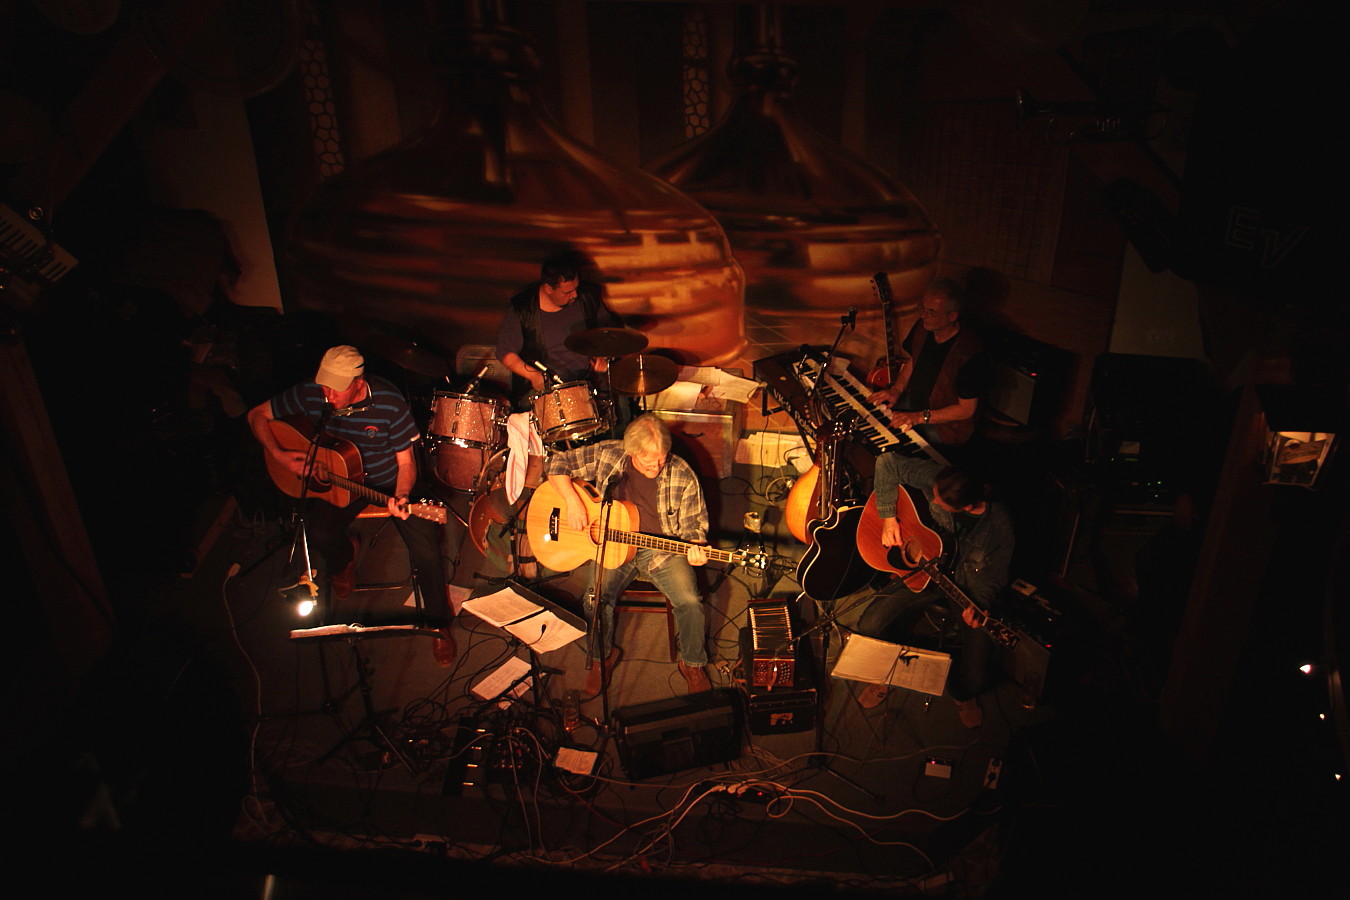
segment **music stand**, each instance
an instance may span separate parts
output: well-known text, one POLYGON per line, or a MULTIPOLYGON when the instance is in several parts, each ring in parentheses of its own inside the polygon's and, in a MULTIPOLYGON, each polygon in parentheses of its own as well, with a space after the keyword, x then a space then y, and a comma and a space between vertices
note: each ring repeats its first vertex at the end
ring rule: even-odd
MULTIPOLYGON (((363 716, 356 724, 345 732, 336 743, 317 760, 321 765, 341 749, 359 740, 364 740, 396 759, 414 775, 418 770, 387 733, 385 722, 394 710, 376 710, 373 700, 373 670, 361 649, 362 641, 369 638, 393 637, 415 635, 439 637, 439 632, 411 625, 365 626, 358 625, 332 625, 290 631, 290 640, 304 643, 313 642, 345 641, 351 649, 357 672, 357 685, 362 697, 363 716)), ((350 693, 350 689, 339 699, 344 700, 350 693)))
POLYGON ((565 647, 588 632, 583 619, 514 581, 508 579, 502 588, 493 593, 464 601, 462 608, 486 622, 504 630, 511 635, 515 644, 523 646, 529 651, 530 668, 528 674, 521 674, 496 693, 495 697, 509 696, 515 687, 526 677, 530 678, 536 709, 551 709, 546 691, 541 688, 541 675, 546 674, 560 674, 561 670, 542 666, 539 660, 540 654, 565 647))

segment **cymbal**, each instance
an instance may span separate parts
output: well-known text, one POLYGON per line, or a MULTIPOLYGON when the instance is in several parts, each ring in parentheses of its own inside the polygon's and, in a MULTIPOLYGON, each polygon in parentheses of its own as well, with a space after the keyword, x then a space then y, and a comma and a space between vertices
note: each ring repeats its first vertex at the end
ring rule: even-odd
POLYGON ((645 335, 631 329, 603 327, 574 333, 568 336, 564 343, 566 348, 580 355, 595 358, 617 358, 640 352, 647 347, 648 341, 645 335))
POLYGON ((610 371, 611 382, 614 390, 626 394, 645 396, 657 393, 667 388, 677 380, 678 366, 674 361, 664 357, 647 354, 636 354, 618 360, 611 364, 610 371))
POLYGON ((434 378, 444 378, 453 374, 452 368, 438 355, 411 342, 385 335, 371 334, 364 341, 376 355, 408 371, 434 378))

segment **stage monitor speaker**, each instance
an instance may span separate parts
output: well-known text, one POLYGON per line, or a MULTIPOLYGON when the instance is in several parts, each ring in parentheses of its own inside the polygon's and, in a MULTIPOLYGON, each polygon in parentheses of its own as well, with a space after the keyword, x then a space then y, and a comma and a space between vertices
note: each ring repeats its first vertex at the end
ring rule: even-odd
POLYGON ((739 711, 732 695, 720 690, 626 707, 615 712, 616 733, 621 762, 630 779, 639 780, 736 759, 740 753, 739 711))

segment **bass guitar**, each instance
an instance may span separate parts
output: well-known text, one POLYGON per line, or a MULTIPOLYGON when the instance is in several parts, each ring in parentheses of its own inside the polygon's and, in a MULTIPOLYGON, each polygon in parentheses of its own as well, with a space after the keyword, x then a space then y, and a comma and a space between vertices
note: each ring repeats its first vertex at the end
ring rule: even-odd
POLYGON ((885 338, 885 356, 878 360, 874 369, 867 377, 866 382, 869 386, 879 389, 889 388, 897 379, 902 364, 896 349, 892 318, 893 298, 887 274, 879 271, 870 280, 871 287, 881 306, 883 327, 885 338))
MULTIPOLYGON (((358 448, 350 442, 339 438, 328 436, 319 439, 308 481, 279 462, 269 453, 265 454, 269 475, 278 488, 291 497, 314 496, 340 507, 347 507, 355 500, 385 507, 392 496, 368 487, 361 483, 363 472, 358 448)), ((301 416, 270 420, 267 425, 283 450, 306 453, 310 450, 313 426, 308 418, 301 416)), ((424 501, 408 504, 411 515, 441 524, 447 523, 447 510, 442 504, 424 501)))
MULTIPOLYGON (((611 506, 609 527, 602 532, 602 499, 600 493, 587 482, 574 478, 573 484, 584 505, 587 525, 579 529, 568 526, 566 502, 549 481, 539 485, 529 503, 526 515, 526 528, 532 553, 540 563, 556 571, 570 571, 595 558, 595 550, 603 537, 607 545, 601 563, 607 569, 617 568, 633 558, 640 547, 684 555, 694 543, 640 533, 639 515, 635 505, 627 501, 615 501, 611 506)), ((742 564, 752 571, 763 571, 767 564, 766 555, 743 550, 727 551, 698 544, 706 550, 709 560, 742 564)))

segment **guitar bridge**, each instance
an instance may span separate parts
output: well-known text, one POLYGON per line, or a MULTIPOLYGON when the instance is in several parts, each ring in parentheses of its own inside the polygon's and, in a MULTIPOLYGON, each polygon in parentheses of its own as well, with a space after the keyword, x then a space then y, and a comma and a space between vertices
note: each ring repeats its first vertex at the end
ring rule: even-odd
POLYGON ((561 511, 559 507, 552 507, 548 519, 548 527, 547 532, 544 536, 544 541, 556 541, 559 533, 561 511))

